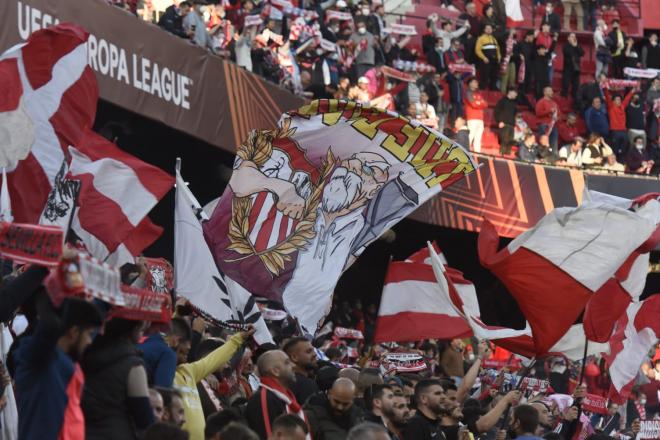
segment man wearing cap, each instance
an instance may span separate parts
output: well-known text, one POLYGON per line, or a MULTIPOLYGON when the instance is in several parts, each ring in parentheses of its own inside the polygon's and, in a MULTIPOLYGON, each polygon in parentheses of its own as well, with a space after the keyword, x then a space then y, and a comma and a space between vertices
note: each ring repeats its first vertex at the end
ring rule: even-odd
POLYGON ((356 75, 361 78, 370 69, 374 67, 375 63, 375 52, 374 47, 376 43, 374 35, 367 31, 366 21, 363 19, 357 22, 357 26, 356 33, 353 34, 350 39, 355 45, 356 63, 356 75))

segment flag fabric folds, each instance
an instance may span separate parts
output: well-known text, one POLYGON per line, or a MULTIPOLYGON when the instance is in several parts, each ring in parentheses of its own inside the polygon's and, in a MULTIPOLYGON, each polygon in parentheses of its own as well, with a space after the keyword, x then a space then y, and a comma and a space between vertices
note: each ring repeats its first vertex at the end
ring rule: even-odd
POLYGON ((239 285, 228 279, 221 274, 214 262, 210 251, 204 239, 201 222, 209 219, 177 170, 176 175, 175 228, 175 255, 174 260, 176 292, 190 301, 193 306, 206 315, 218 321, 236 321, 253 324, 257 330, 254 336, 257 343, 273 342, 264 320, 252 296, 239 285))
POLYGON ((468 325, 437 284, 433 269, 429 264, 414 262, 391 262, 385 279, 374 336, 374 342, 417 341, 430 338, 445 339, 450 339, 470 336, 472 332, 468 325))
MULTIPOLYGON (((516 300, 531 326, 535 349, 539 354, 547 352, 567 331, 582 312, 594 293, 605 286, 636 250, 652 237, 656 230, 659 206, 657 200, 652 200, 633 211, 599 201, 587 201, 577 208, 557 208, 540 220, 534 228, 524 232, 498 252, 499 238, 493 225, 485 219, 478 239, 478 250, 481 263, 498 277, 516 300)), ((617 287, 611 282, 607 287, 617 287)))
MULTIPOLYGON (((515 329, 499 326, 488 325, 482 321, 480 308, 474 284, 464 278, 461 272, 448 266, 443 262, 444 258, 429 244, 428 251, 434 272, 442 291, 471 328, 474 335, 478 338, 490 340, 499 346, 517 354, 530 358, 538 354, 561 354, 572 360, 582 359, 586 337, 582 325, 578 324, 570 326, 561 336, 559 340, 544 353, 536 349, 531 327, 526 320, 524 329, 515 329)), ((588 343, 588 354, 596 354, 607 350, 608 344, 588 343)))
POLYGON ((77 26, 66 24, 62 24, 34 32, 25 43, 12 47, 0 56, 0 125, 7 128, 8 141, 0 155, 0 166, 7 166, 9 187, 15 220, 19 222, 37 223, 47 199, 54 180, 66 156, 68 145, 78 145, 84 134, 93 124, 98 96, 98 86, 93 72, 87 64, 87 33, 77 26))
POLYGON ((407 118, 353 102, 319 99, 297 110, 283 115, 276 129, 253 131, 238 149, 232 176, 209 221, 204 226, 204 233, 217 265, 224 273, 253 294, 282 302, 289 313, 298 319, 305 332, 314 333, 330 309, 333 291, 340 275, 372 241, 442 189, 475 170, 475 164, 467 151, 441 135, 407 118))
POLYGON ((635 379, 649 351, 657 342, 660 337, 660 294, 655 294, 642 301, 633 303, 628 306, 625 313, 616 323, 612 337, 610 341, 611 351, 605 358, 609 366, 609 372, 611 379, 610 397, 614 402, 622 403, 626 400, 634 384, 635 379))

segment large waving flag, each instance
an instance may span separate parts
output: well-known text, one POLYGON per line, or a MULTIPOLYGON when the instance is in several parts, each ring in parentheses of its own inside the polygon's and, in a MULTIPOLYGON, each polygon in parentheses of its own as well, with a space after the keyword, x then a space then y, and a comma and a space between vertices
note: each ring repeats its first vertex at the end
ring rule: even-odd
POLYGON ((601 289, 621 289, 620 283, 612 283, 611 279, 635 253, 647 248, 651 239, 657 238, 657 226, 660 215, 660 204, 654 199, 632 210, 599 201, 587 201, 577 208, 557 208, 540 220, 535 227, 521 234, 506 247, 498 252, 499 238, 493 225, 487 220, 483 223, 478 245, 481 263, 498 277, 517 301, 523 313, 530 324, 535 348, 539 354, 547 352, 568 330, 582 312, 590 299, 601 289))
POLYGON ((319 99, 298 110, 283 115, 276 130, 253 131, 238 150, 230 183, 220 199, 210 220, 204 226, 204 233, 219 269, 253 294, 282 301, 288 312, 298 319, 305 332, 314 333, 330 309, 333 291, 339 277, 372 241, 442 189, 475 170, 475 165, 468 152, 440 134, 404 117, 351 102, 319 99))
POLYGON ((86 32, 74 25, 61 24, 34 32, 25 43, 13 47, 0 56, 0 125, 6 138, 0 156, 0 166, 7 167, 9 192, 12 196, 13 214, 17 222, 36 223, 41 214, 57 174, 65 160, 68 145, 78 145, 84 134, 93 124, 98 96, 98 86, 93 72, 87 65, 86 32))
POLYGON ((611 380, 610 398, 619 403, 625 402, 634 384, 635 379, 649 351, 657 342, 660 337, 660 294, 655 294, 642 301, 633 303, 628 306, 626 311, 617 322, 610 343, 612 351, 605 357, 608 363, 611 380))
POLYGON ((228 279, 219 272, 203 236, 202 221, 209 219, 181 176, 178 168, 176 174, 175 231, 175 292, 187 299, 200 311, 214 320, 253 324, 257 330, 253 338, 259 343, 272 342, 272 338, 263 318, 252 296, 239 285, 228 279))
MULTIPOLYGON (((481 318, 481 311, 474 284, 464 278, 461 272, 448 266, 433 246, 428 245, 428 253, 440 290, 464 320, 477 338, 490 340, 499 346, 519 355, 530 357, 540 354, 562 354, 573 360, 580 360, 584 354, 585 334, 582 325, 578 324, 570 326, 555 344, 545 352, 541 353, 536 349, 531 327, 526 320, 523 330, 486 324, 481 318)), ((608 344, 594 343, 590 342, 587 347, 589 355, 603 352, 608 349, 608 344)))
POLYGON ((374 342, 418 341, 431 338, 444 339, 450 339, 470 336, 472 332, 462 315, 455 309, 448 296, 443 294, 437 282, 431 265, 423 262, 413 262, 402 261, 390 263, 384 284, 374 336, 374 342))

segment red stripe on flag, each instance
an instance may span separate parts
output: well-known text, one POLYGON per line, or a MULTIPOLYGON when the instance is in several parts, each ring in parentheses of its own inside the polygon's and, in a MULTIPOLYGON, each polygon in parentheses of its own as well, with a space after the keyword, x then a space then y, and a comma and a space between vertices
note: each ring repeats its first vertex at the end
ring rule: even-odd
POLYGON ((424 264, 404 262, 392 262, 389 267, 385 280, 385 284, 395 283, 407 281, 422 281, 434 283, 437 282, 432 266, 424 264))
POLYGON ((257 194, 252 208, 248 218, 249 224, 249 229, 252 230, 256 226, 256 222, 267 197, 269 193, 265 191, 257 194))
POLYGON ((280 223, 278 239, 278 242, 282 242, 286 239, 288 226, 291 220, 289 216, 282 215, 282 217, 280 223))
POLYGON ((18 107, 23 90, 18 69, 18 60, 14 58, 11 58, 0 61, 0 112, 5 112, 17 109, 18 107))
POLYGON ((134 256, 138 256, 145 249, 153 244, 161 235, 163 231, 163 228, 155 224, 146 216, 131 233, 124 242, 124 244, 129 251, 134 256))
POLYGON ((46 203, 51 189, 51 185, 41 166, 33 154, 30 153, 25 160, 20 161, 16 169, 12 172, 8 174, 8 184, 12 207, 13 215, 16 222, 37 224, 46 203))
POLYGON ((80 222, 81 227, 100 240, 105 245, 109 252, 114 252, 119 244, 126 240, 130 233, 134 230, 134 226, 130 222, 119 205, 96 190, 93 185, 94 176, 90 174, 81 174, 70 177, 81 181, 81 189, 79 199, 80 207, 77 214, 80 222))
POLYGON ((279 138, 273 140, 273 147, 279 149, 288 155, 290 160, 290 165, 293 170, 299 170, 307 173, 314 184, 319 180, 319 172, 317 168, 308 158, 305 151, 300 148, 295 142, 288 138, 279 138))
POLYGON ((270 210, 266 219, 261 226, 255 244, 255 249, 258 251, 262 251, 268 248, 268 243, 272 233, 273 233, 273 227, 276 217, 277 210, 274 205, 270 210))
POLYGON ((472 334, 469 327, 463 318, 439 314, 412 312, 403 312, 393 315, 379 316, 376 325, 374 337, 374 342, 416 341, 429 338, 448 339, 468 337, 472 334))

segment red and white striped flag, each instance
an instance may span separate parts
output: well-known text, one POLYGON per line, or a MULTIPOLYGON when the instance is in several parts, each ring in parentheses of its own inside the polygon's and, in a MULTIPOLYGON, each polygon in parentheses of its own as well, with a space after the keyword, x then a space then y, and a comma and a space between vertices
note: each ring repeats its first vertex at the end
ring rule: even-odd
POLYGON ((472 332, 461 314, 455 309, 447 296, 443 295, 436 281, 433 269, 427 262, 390 262, 384 285, 374 337, 375 342, 417 341, 428 338, 449 339, 470 336, 472 332))
POLYGON ((93 124, 98 96, 98 86, 93 72, 87 65, 86 32, 79 27, 67 23, 34 32, 25 43, 12 47, 0 56, 0 125, 6 128, 9 141, 4 145, 0 161, 3 166, 7 166, 9 188, 15 221, 36 224, 41 214, 57 174, 65 160, 66 148, 70 145, 78 145, 85 132, 93 124))
POLYGON ((625 313, 617 322, 610 343, 611 348, 610 352, 605 358, 609 366, 609 372, 611 379, 610 397, 614 402, 622 403, 626 400, 634 384, 635 379, 643 362, 646 358, 650 349, 655 345, 660 337, 660 294, 654 294, 643 301, 630 304, 625 313))
POLYGON ((146 219, 146 215, 171 188, 174 183, 173 177, 158 168, 148 164, 123 151, 101 136, 89 130, 80 145, 80 149, 70 147, 71 161, 68 178, 82 182, 78 200, 78 208, 71 227, 87 246, 94 256, 103 260, 123 245, 130 254, 135 255, 140 252, 157 238, 162 230, 146 219))
POLYGON ((518 303, 523 313, 531 325, 535 348, 539 354, 548 352, 565 334, 584 310, 589 300, 602 288, 620 288, 620 284, 609 282, 637 250, 648 245, 647 241, 657 235, 657 226, 660 215, 660 204, 655 200, 650 200, 633 211, 600 201, 588 201, 576 208, 558 208, 541 219, 535 227, 521 234, 502 250, 498 251, 499 237, 493 225, 486 220, 482 225, 478 245, 481 263, 498 277, 518 303))

